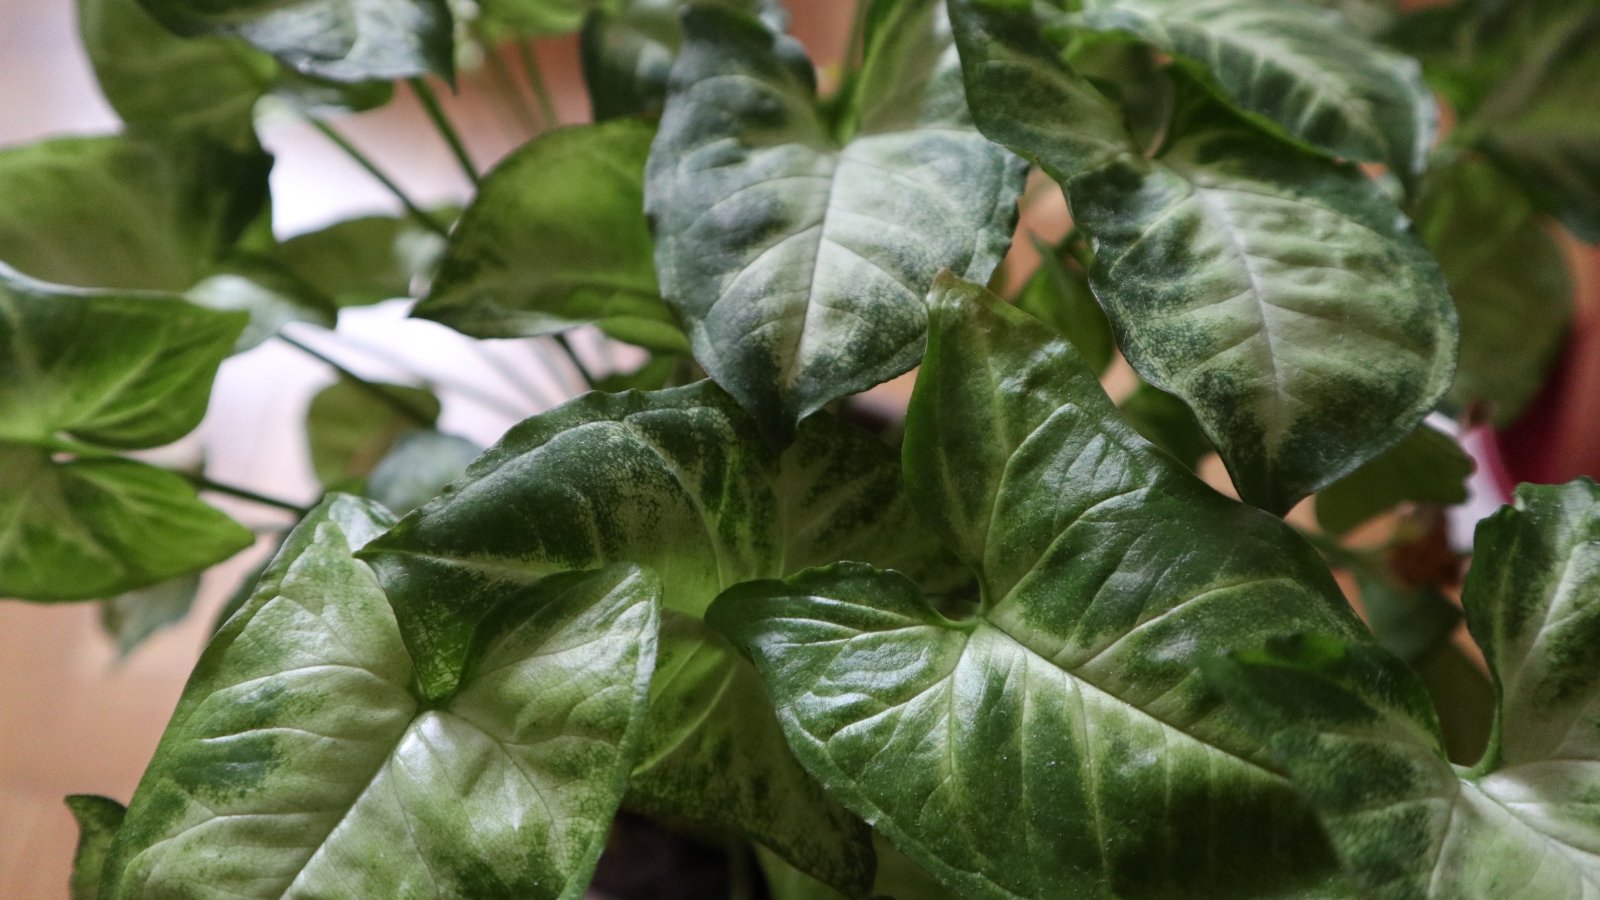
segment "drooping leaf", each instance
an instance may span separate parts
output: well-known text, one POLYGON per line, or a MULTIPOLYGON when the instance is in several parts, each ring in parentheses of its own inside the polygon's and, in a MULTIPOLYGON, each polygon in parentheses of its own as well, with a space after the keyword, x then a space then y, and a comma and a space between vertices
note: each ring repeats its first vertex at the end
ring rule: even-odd
POLYGON ((561 129, 534 140, 503 162, 485 179, 476 198, 452 234, 431 291, 413 313, 477 337, 500 338, 544 335, 591 323, 617 338, 672 352, 687 352, 688 344, 660 296, 652 259, 653 244, 644 214, 644 167, 654 129, 636 121, 626 121, 561 129))
POLYGON ((1447 401, 1460 409, 1480 403, 1490 422, 1504 426, 1515 419, 1542 386, 1557 357, 1572 316, 1574 290, 1561 249, 1534 211, 1524 192, 1482 160, 1464 157, 1434 168, 1422 189, 1418 216, 1421 235, 1440 263, 1459 315, 1461 336, 1460 361, 1447 401))
MULTIPOLYGON (((872 875, 864 828, 828 798, 792 759, 753 671, 722 638, 704 627, 699 615, 722 589, 747 579, 770 577, 841 558, 861 558, 902 569, 947 589, 963 581, 902 497, 895 454, 868 435, 822 415, 804 423, 792 448, 777 456, 760 438, 750 417, 709 381, 695 385, 651 393, 591 394, 518 425, 439 498, 415 512, 365 552, 390 590, 407 640, 427 649, 423 656, 449 661, 459 658, 472 623, 486 607, 480 598, 497 583, 525 583, 551 572, 628 560, 649 567, 663 578, 665 615, 650 718, 628 801, 637 808, 741 829, 819 879, 848 888, 864 888, 872 875)), ((434 666, 419 672, 428 692, 448 690, 450 670, 434 666)))
POLYGON ((371 571, 350 554, 393 520, 372 503, 335 495, 295 530, 245 606, 212 638, 132 801, 106 864, 102 895, 110 898, 231 894, 253 896, 455 896, 521 898, 579 898, 603 845, 640 729, 654 652, 659 583, 640 569, 624 566, 554 577, 534 586, 509 589, 478 629, 454 690, 443 698, 415 694, 414 661, 401 640, 391 608, 371 571))
POLYGON ((447 485, 461 476, 469 464, 483 452, 481 447, 463 438, 430 430, 411 430, 400 434, 389 451, 372 469, 366 483, 366 495, 398 515, 407 513, 437 496, 447 485))
POLYGON ((646 203, 656 235, 656 265, 665 297, 687 329, 696 357, 707 372, 754 414, 765 432, 784 438, 796 422, 834 399, 870 387, 910 368, 920 355, 924 325, 921 299, 936 272, 945 268, 987 280, 1010 242, 1025 166, 972 129, 942 3, 916 0, 897 5, 872 35, 841 134, 833 134, 817 106, 813 73, 796 41, 772 33, 752 16, 720 7, 691 7, 684 19, 686 41, 672 74, 666 107, 646 172, 646 203))
POLYGON ((1141 381, 1120 407, 1123 417, 1140 435, 1190 469, 1194 469, 1202 458, 1214 450, 1190 408, 1180 400, 1141 381))
POLYGON ((193 0, 139 0, 146 10, 169 29, 183 36, 231 34, 269 53, 304 74, 342 82, 392 80, 433 72, 450 78, 453 73, 453 24, 447 0, 193 0))
POLYGON ((1095 373, 1104 373, 1116 351, 1110 324, 1091 291, 1086 274, 1080 270, 1070 269, 1062 262, 1056 250, 1039 241, 1040 266, 1026 283, 1016 300, 1017 307, 1050 326, 1059 334, 1069 340, 1095 373))
POLYGON ((1336 535, 1345 533, 1376 515, 1407 501, 1458 505, 1467 499, 1466 481, 1474 469, 1473 461, 1450 436, 1424 424, 1383 454, 1318 494, 1316 501, 1317 520, 1324 530, 1336 535))
POLYGON ((1317 825, 1288 784, 1269 770, 1262 743, 1244 730, 1197 676, 1197 663, 1230 647, 1298 626, 1353 638, 1361 632, 1316 554, 1280 521, 1215 493, 1131 432, 1071 346, 977 286, 944 278, 930 296, 929 345, 907 421, 906 480, 914 504, 983 583, 982 609, 963 619, 946 618, 902 575, 847 563, 730 589, 712 605, 708 620, 754 655, 796 755, 830 790, 946 885, 968 898, 1278 896, 1336 886, 1338 876, 1317 825))
POLYGON ((71 900, 98 900, 100 878, 105 857, 114 836, 122 822, 126 811, 121 804, 109 798, 96 795, 70 795, 64 801, 79 826, 79 833, 70 885, 71 900))
MULTIPOLYGON (((664 104, 670 70, 684 39, 679 18, 690 0, 624 0, 614 9, 596 8, 584 22, 581 37, 582 68, 596 121, 629 116, 658 117, 664 104)), ((773 32, 782 33, 787 26, 788 14, 779 0, 709 0, 757 14, 773 32)))
POLYGON ((364 305, 411 296, 413 280, 432 274, 443 251, 444 239, 409 220, 391 216, 367 216, 341 221, 325 228, 291 237, 273 250, 272 258, 341 308, 364 305))
POLYGON ((414 429, 432 427, 440 412, 440 402, 429 389, 378 383, 360 383, 342 379, 315 394, 309 406, 306 421, 306 438, 313 469, 320 483, 326 488, 342 490, 361 483, 390 451, 403 434, 414 429))
POLYGON ((1560 486, 1518 488, 1516 502, 1479 525, 1475 560, 1464 593, 1468 622, 1495 676, 1497 725, 1482 761, 1472 769, 1452 767, 1443 753, 1435 714, 1420 683, 1395 659, 1377 650, 1313 638, 1285 638, 1214 664, 1207 673, 1261 731, 1320 814, 1340 854, 1368 897, 1380 898, 1600 897, 1600 829, 1592 812, 1600 789, 1600 723, 1595 720, 1600 683, 1592 647, 1600 637, 1600 488, 1587 480, 1560 486))
POLYGON ((1357 169, 1302 152, 1260 134, 1213 105, 1189 106, 1157 159, 1143 159, 1102 97, 1059 62, 1028 12, 984 7, 975 0, 951 0, 971 90, 984 132, 1036 160, 1066 188, 1076 223, 1094 237, 1096 256, 1090 282, 1117 331, 1123 353, 1147 381, 1187 402, 1224 460, 1243 498, 1276 513, 1370 460, 1415 428, 1448 388, 1455 358, 1457 322, 1437 267, 1392 202, 1357 169))
POLYGON ((62 433, 90 443, 120 448, 144 448, 170 443, 192 430, 203 416, 216 371, 246 323, 244 314, 208 311, 175 297, 76 290, 37 282, 0 267, 0 441, 49 445, 62 433))
POLYGON ((181 620, 189 613, 198 592, 200 582, 198 574, 190 574, 106 599, 101 605, 101 624, 116 645, 119 655, 125 658, 145 640, 157 631, 181 620))
POLYGON ((0 261, 38 279, 76 286, 181 291, 191 286, 219 260, 260 211, 267 197, 267 175, 272 161, 258 150, 238 152, 200 138, 111 137, 55 139, 0 151, 0 261))

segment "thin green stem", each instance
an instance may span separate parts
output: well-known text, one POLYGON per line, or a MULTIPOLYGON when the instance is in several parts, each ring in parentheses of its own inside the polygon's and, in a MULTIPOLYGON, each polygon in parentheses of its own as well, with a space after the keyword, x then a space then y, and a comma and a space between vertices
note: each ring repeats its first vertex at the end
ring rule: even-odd
POLYGON ((487 409, 519 420, 526 417, 528 411, 516 407, 500 398, 466 382, 461 382, 419 369, 413 362, 379 344, 359 339, 347 334, 329 332, 344 347, 363 354, 398 369, 438 389, 454 393, 487 409))
POLYGON ((536 113, 522 92, 498 48, 490 46, 485 42, 487 54, 487 64, 490 75, 505 103, 511 109, 529 134, 537 134, 540 129, 536 113))
POLYGON ((418 222, 441 236, 448 236, 448 227, 419 206, 391 179, 357 148, 330 126, 320 120, 308 118, 309 123, 344 152, 392 194, 418 222))
POLYGON ((447 145, 470 182, 476 187, 481 181, 477 168, 458 133, 450 122, 436 94, 422 77, 411 77, 407 82, 422 104, 430 120, 447 145))
POLYGON ((553 339, 579 373, 587 387, 591 390, 598 389, 598 380, 589 370, 578 355, 564 334, 554 334, 553 339))
POLYGON ((858 0, 848 40, 844 62, 844 68, 847 72, 858 65, 865 50, 866 27, 870 0, 858 0))
POLYGON ((310 510, 297 504, 230 484, 215 481, 202 475, 176 471, 175 473, 189 481, 198 489, 224 494, 255 503, 280 509, 293 513, 300 517, 307 515, 310 510))
POLYGON ((421 428, 432 428, 435 422, 434 417, 412 405, 400 396, 355 374, 341 364, 319 351, 281 332, 277 336, 281 341, 332 368, 343 378, 379 402, 391 408, 421 428))
POLYGON ((516 42, 517 49, 524 73, 538 101, 546 128, 557 128, 560 124, 560 120, 550 93, 543 78, 532 40, 516 42))

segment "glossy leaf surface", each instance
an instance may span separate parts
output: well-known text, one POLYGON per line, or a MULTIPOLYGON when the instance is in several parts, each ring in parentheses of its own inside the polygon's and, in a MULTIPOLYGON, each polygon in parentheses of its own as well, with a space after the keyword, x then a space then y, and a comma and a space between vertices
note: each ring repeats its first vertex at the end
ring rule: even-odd
POLYGON ((897 573, 844 564, 733 588, 713 605, 709 620, 754 656, 796 754, 833 792, 944 883, 967 897, 1280 896, 1298 890, 1333 889, 1337 877, 1318 829, 1287 783, 1268 770, 1261 743, 1242 728, 1198 678, 1197 663, 1234 645, 1300 625, 1351 638, 1361 632, 1316 555, 1279 521, 1213 492, 1129 430, 1071 346, 977 286, 946 278, 931 293, 929 351, 912 401, 905 448, 908 490, 916 506, 981 578, 984 599, 977 615, 954 620, 937 613, 914 582, 897 573))
POLYGON ((307 516, 263 575, 254 595, 212 638, 132 802, 107 863, 102 892, 108 897, 393 895, 579 898, 607 834, 638 735, 653 658, 659 584, 645 572, 625 566, 555 577, 531 588, 510 590, 478 631, 454 692, 428 702, 415 693, 414 662, 402 642, 390 607, 371 570, 350 553, 392 521, 375 505, 337 494, 307 516))
POLYGON ((532 141, 496 167, 452 234, 430 293, 417 307, 413 315, 434 320, 470 335, 487 338, 538 336, 592 323, 613 336, 655 348, 683 352, 689 346, 660 296, 652 259, 653 243, 643 211, 643 177, 653 129, 636 120, 561 129, 532 141))
POLYGON ((1342 534, 1378 514, 1406 501, 1455 505, 1467 500, 1466 482, 1475 467, 1473 461, 1450 436, 1425 424, 1383 454, 1320 493, 1316 500, 1317 519, 1323 529, 1333 534, 1342 534))
POLYGON ((99 896, 99 885, 104 859, 116 831, 120 827, 126 811, 120 803, 105 797, 94 795, 70 795, 65 801, 79 828, 79 833, 70 885, 71 900, 96 900, 99 896))
POLYGON ((0 151, 0 261, 38 279, 76 286, 181 291, 189 287, 216 263, 258 214, 266 199, 270 159, 258 151, 238 152, 198 139, 96 137, 55 139, 0 151))
POLYGON ((709 374, 754 414, 764 431, 782 438, 797 421, 834 399, 869 387, 911 368, 921 353, 924 325, 921 299, 936 272, 945 268, 986 280, 1009 245, 1024 173, 1021 162, 983 138, 970 124, 958 64, 940 2, 917 0, 898 5, 869 38, 867 53, 842 133, 835 133, 818 108, 812 66, 794 40, 772 34, 753 17, 723 8, 694 6, 684 17, 687 39, 673 71, 666 107, 646 172, 646 201, 657 239, 655 260, 665 297, 687 329, 696 357, 709 374))
MULTIPOLYGON (((525 583, 549 573, 625 560, 647 566, 662 577, 666 610, 649 723, 630 805, 742 828, 804 869, 833 884, 863 886, 872 875, 861 826, 823 795, 791 758, 751 668, 698 618, 713 597, 730 585, 852 556, 902 568, 948 589, 961 580, 906 504, 893 452, 865 434, 824 416, 804 423, 792 448, 777 456, 761 441, 749 416, 710 382, 653 393, 591 394, 518 425, 439 499, 415 512, 367 551, 392 593, 407 640, 437 659, 455 659, 464 649, 467 630, 486 607, 480 597, 501 583, 525 583)), ((450 673, 433 668, 420 673, 429 692, 448 689, 450 673)))
POLYGON ((1600 792, 1600 727, 1595 711, 1600 682, 1591 649, 1600 635, 1600 489, 1587 480, 1562 486, 1518 488, 1516 503, 1479 525, 1476 555, 1463 597, 1470 625, 1496 679, 1497 725, 1485 758, 1470 771, 1447 763, 1434 711, 1420 683, 1398 661, 1375 650, 1308 638, 1282 639, 1213 667, 1213 678, 1270 739, 1273 750, 1317 807, 1342 857, 1369 896, 1380 898, 1600 897, 1600 831, 1591 812, 1600 792))

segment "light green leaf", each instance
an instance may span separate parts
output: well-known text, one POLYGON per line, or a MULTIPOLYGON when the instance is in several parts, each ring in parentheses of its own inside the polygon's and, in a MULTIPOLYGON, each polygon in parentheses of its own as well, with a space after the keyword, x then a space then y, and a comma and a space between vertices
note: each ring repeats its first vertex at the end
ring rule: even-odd
POLYGON ((191 303, 211 309, 246 312, 250 321, 233 348, 235 353, 254 348, 280 332, 283 326, 291 322, 311 322, 331 329, 336 325, 337 309, 326 296, 268 257, 244 253, 229 255, 218 270, 190 288, 184 295, 191 303))
POLYGON ((77 286, 181 291, 192 285, 219 260, 261 210, 267 198, 267 175, 272 160, 256 149, 242 154, 198 138, 170 139, 123 137, 61 138, 0 151, 0 261, 38 279, 77 286))
MULTIPOLYGON (((518 425, 439 498, 411 515, 365 552, 391 591, 406 639, 445 662, 459 659, 473 623, 487 608, 482 598, 495 584, 528 582, 555 571, 588 568, 624 560, 647 566, 662 577, 666 612, 650 718, 628 803, 638 808, 742 829, 808 872, 834 885, 864 888, 872 873, 862 825, 827 798, 790 756, 753 671, 722 638, 702 625, 699 614, 722 589, 748 579, 770 577, 841 558, 860 558, 912 572, 945 590, 965 580, 916 520, 902 494, 895 453, 865 433, 821 415, 802 424, 795 444, 778 456, 761 440, 750 417, 711 382, 653 393, 591 394, 518 425)), ((419 672, 430 694, 449 689, 452 675, 445 666, 419 672)))
POLYGON ((438 896, 526 898, 580 898, 610 827, 640 728, 654 651, 659 583, 644 571, 623 565, 503 591, 496 611, 482 621, 452 693, 428 699, 415 693, 415 661, 408 653, 374 574, 350 553, 391 521, 376 505, 336 495, 299 525, 244 607, 223 626, 204 653, 132 802, 106 864, 103 892, 107 898, 217 896, 438 896))
POLYGON ((480 0, 481 17, 491 34, 507 32, 514 36, 531 37, 550 37, 570 34, 578 30, 586 15, 592 11, 615 8, 620 0, 480 0))
POLYGON ((1213 447, 1201 428, 1192 411, 1181 400, 1140 381, 1133 392, 1123 401, 1120 410, 1126 421, 1143 437, 1191 470, 1196 468, 1202 458, 1213 451, 1213 447))
POLYGON ((469 464, 482 453, 482 448, 463 438, 430 430, 411 430, 400 434, 389 451, 373 468, 367 479, 366 494, 397 514, 404 514, 422 505, 442 492, 447 485, 461 476, 469 464))
POLYGON ((656 349, 686 353, 689 345, 660 296, 652 259, 653 244, 644 214, 644 167, 654 129, 634 120, 570 127, 546 134, 521 148, 490 173, 451 236, 438 275, 428 296, 418 305, 413 315, 435 320, 472 336, 488 338, 537 336, 594 323, 609 334, 656 349))
POLYGON ((453 73, 453 23, 446 0, 139 0, 146 10, 173 32, 187 36, 210 34, 235 36, 271 54, 302 73, 331 80, 347 82, 396 79, 434 72, 449 78, 453 73))
POLYGON ((1586 480, 1562 486, 1518 488, 1516 502, 1479 525, 1476 557, 1463 594, 1469 621, 1494 676, 1498 706, 1490 748, 1475 769, 1452 767, 1444 755, 1434 712, 1421 685, 1399 662, 1380 651, 1314 638, 1281 639, 1213 665, 1208 673, 1264 735, 1319 812, 1342 857, 1368 896, 1382 900, 1419 898, 1600 897, 1600 828, 1592 812, 1600 794, 1599 667, 1591 650, 1600 636, 1600 488, 1586 480))
MULTIPOLYGON (((584 22, 581 38, 582 65, 595 119, 599 121, 628 116, 658 117, 664 104, 670 70, 684 41, 679 18, 691 0, 623 0, 612 10, 597 8, 584 22)), ((707 0, 760 15, 763 22, 777 34, 787 27, 788 14, 779 0, 707 0)))
POLYGON ((1067 37, 1077 28, 1126 33, 1176 57, 1257 124, 1336 157, 1386 163, 1402 177, 1421 173, 1437 129, 1438 112, 1416 61, 1381 47, 1344 23, 1339 16, 1295 2, 1262 2, 1258 0, 1086 0, 1081 17, 1055 21, 1067 37))
POLYGON ((1215 493, 1131 432, 1071 346, 979 287, 944 277, 930 295, 928 351, 908 416, 905 456, 908 491, 922 514, 981 578, 982 609, 958 620, 937 613, 914 582, 899 574, 847 563, 732 589, 711 606, 709 621, 753 654, 796 755, 837 796, 947 886, 970 898, 1202 896, 1281 896, 1338 886, 1331 855, 1312 817, 1287 783, 1268 770, 1262 743, 1243 729, 1198 677, 1196 664, 1231 647, 1298 626, 1353 638, 1362 632, 1316 554, 1280 521, 1215 493))
POLYGON ((107 447, 141 448, 170 443, 192 430, 204 414, 215 373, 244 326, 245 315, 208 311, 171 296, 122 294, 68 289, 22 277, 0 265, 0 441, 52 445, 60 433, 107 447))
POLYGON ((292 237, 271 251, 272 258, 341 308, 371 304, 391 299, 411 297, 413 280, 432 274, 444 249, 444 239, 407 219, 388 216, 368 216, 341 221, 325 228, 292 237))
POLYGON ((308 409, 306 423, 306 438, 313 469, 320 483, 328 489, 346 489, 361 482, 390 451, 403 434, 414 429, 432 427, 440 412, 440 400, 428 389, 389 384, 363 383, 342 379, 315 394, 308 409))
POLYGON ((119 655, 125 658, 145 640, 158 630, 182 620, 190 611, 200 586, 199 574, 191 574, 109 598, 101 603, 101 622, 104 629, 116 644, 119 655))
POLYGON ((1521 189, 1482 160, 1464 155, 1432 170, 1422 189, 1418 217, 1421 235, 1438 260, 1449 286, 1461 324, 1460 362, 1447 401, 1458 409, 1481 404, 1490 421, 1502 426, 1514 421, 1542 386, 1559 353, 1572 318, 1574 289, 1562 250, 1521 189))
POLYGON ((126 810, 121 804, 109 798, 95 795, 70 795, 64 801, 80 828, 70 885, 71 900, 98 900, 102 865, 115 833, 122 823, 126 810))
POLYGON ((208 567, 251 545, 253 534, 199 499, 190 483, 176 474, 132 461, 116 459, 55 462, 47 450, 0 442, 0 596, 45 601, 97 599, 140 588, 208 567))
POLYGON ((925 327, 921 299, 936 272, 948 268, 983 281, 994 270, 1010 242, 1025 166, 984 139, 971 125, 942 3, 915 0, 897 6, 871 37, 843 134, 833 134, 817 105, 813 73, 797 42, 769 31, 753 17, 720 7, 691 7, 684 19, 686 36, 646 174, 646 204, 657 237, 656 264, 665 297, 686 327, 697 358, 706 371, 755 415, 765 432, 785 438, 795 423, 832 400, 870 387, 910 368, 919 357, 925 327))
POLYGON ((1335 535, 1343 534, 1376 515, 1407 501, 1457 505, 1467 499, 1466 481, 1474 469, 1473 461, 1450 436, 1428 426, 1421 426, 1385 453, 1320 493, 1316 500, 1317 520, 1324 530, 1335 535))
POLYGON ((1016 300, 1016 306, 1048 325, 1071 342, 1096 374, 1104 373, 1115 355, 1115 346, 1109 322, 1090 289, 1086 274, 1063 263, 1057 250, 1042 242, 1035 242, 1040 258, 1039 267, 1026 283, 1016 300))

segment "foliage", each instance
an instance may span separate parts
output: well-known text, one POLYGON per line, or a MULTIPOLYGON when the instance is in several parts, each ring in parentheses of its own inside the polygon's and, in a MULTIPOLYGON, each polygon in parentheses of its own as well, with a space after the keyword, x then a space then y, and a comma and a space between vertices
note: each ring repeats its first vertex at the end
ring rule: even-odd
POLYGON ((83 44, 125 131, 0 151, 0 594, 34 602, 96 601, 122 652, 189 610, 202 572, 253 542, 203 491, 294 511, 296 521, 229 603, 129 804, 80 794, 73 897, 335 896, 582 897, 619 809, 758 855, 772 897, 801 898, 1599 897, 1600 486, 1527 486, 1478 528, 1470 574, 1442 528, 1474 465, 1452 432, 1515 419, 1545 382, 1572 313, 1561 242, 1598 233, 1600 19, 1587 0, 1470 1, 1405 15, 1380 0, 863 0, 851 46, 823 79, 774 0, 79 0, 83 44), (337 342, 340 310, 390 299, 469 337, 563 348, 594 390, 517 423, 487 450, 438 429, 451 394, 425 376, 387 385, 343 371, 308 403, 305 444, 322 493, 312 509, 140 457, 195 430, 226 358, 274 342, 323 358, 286 326, 337 342), (461 211, 421 208, 349 146, 405 207, 280 240, 273 232, 258 113, 277 102, 342 142, 330 119, 387 102, 400 78, 431 108, 432 87, 476 55, 518 51, 538 76, 530 38, 577 33, 596 124, 549 127, 482 175, 461 211), (1072 229, 1050 242, 1017 225, 1031 169, 1068 200, 1072 229), (638 347, 636 369, 591 373, 566 340, 577 329, 638 347), (920 365, 904 421, 874 422, 854 396, 920 365), (1486 670, 1461 652, 1456 589, 1486 670), (1201 479, 1214 452, 1234 490, 1201 479), (1135 385, 1115 404, 1100 377, 1135 385), (1333 572, 1359 587, 1359 617, 1333 572), (1018 241, 1042 259, 1019 273, 1018 241))

